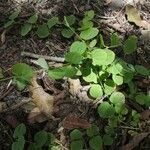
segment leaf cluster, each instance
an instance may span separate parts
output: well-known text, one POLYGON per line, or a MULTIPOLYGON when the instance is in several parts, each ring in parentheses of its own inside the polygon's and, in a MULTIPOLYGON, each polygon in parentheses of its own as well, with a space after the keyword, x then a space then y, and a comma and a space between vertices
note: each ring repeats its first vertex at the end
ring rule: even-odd
MULTIPOLYGON (((55 149, 60 150, 59 146, 55 144, 55 139, 54 135, 48 132, 42 130, 38 132, 34 135, 34 141, 29 144, 27 149, 30 150, 42 150, 44 148, 48 148, 49 150, 53 150, 55 149)), ((25 139, 26 130, 26 126, 22 123, 20 124, 16 127, 13 135, 14 141, 12 144, 12 150, 23 150, 25 149, 25 145, 27 141, 25 139)))

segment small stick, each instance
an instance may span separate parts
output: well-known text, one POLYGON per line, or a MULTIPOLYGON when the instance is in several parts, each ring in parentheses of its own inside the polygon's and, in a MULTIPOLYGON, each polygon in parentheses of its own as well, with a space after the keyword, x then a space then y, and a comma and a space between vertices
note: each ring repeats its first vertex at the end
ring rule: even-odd
POLYGON ((66 60, 64 58, 60 57, 55 57, 43 55, 40 55, 28 52, 23 52, 22 51, 21 56, 25 57, 29 57, 37 59, 40 58, 44 58, 46 60, 58 62, 63 62, 66 60))

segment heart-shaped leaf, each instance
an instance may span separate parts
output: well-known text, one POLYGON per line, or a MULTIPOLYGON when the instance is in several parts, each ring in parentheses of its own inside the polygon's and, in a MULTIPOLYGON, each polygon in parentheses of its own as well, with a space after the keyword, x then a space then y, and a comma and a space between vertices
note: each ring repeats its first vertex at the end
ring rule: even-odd
POLYGON ((70 137, 72 141, 77 140, 81 140, 82 138, 82 134, 80 130, 76 129, 75 129, 70 133, 70 137))
POLYGON ((94 98, 98 98, 102 97, 103 93, 103 91, 100 85, 98 84, 92 84, 89 92, 92 97, 94 98))
POLYGON ((100 117, 105 118, 109 118, 113 116, 115 111, 113 106, 111 105, 107 102, 104 102, 98 106, 98 112, 100 116, 100 117))
POLYGON ((96 135, 98 136, 95 136, 91 139, 90 139, 89 143, 90 147, 94 150, 100 150, 102 146, 102 139, 100 135, 96 135))
POLYGON ((123 83, 123 77, 118 75, 113 75, 112 78, 115 84, 116 83, 118 85, 122 85, 123 83))
POLYGON ((150 75, 149 70, 143 66, 141 65, 135 65, 136 72, 140 74, 141 75, 147 76, 150 75))
POLYGON ((52 18, 48 20, 47 24, 49 29, 50 29, 54 26, 59 23, 59 21, 58 17, 52 17, 52 18))
POLYGON ((83 150, 83 141, 82 140, 78 140, 76 141, 72 141, 70 146, 70 150, 83 150))
POLYGON ((124 104, 125 102, 125 97, 123 93, 119 92, 115 92, 111 94, 110 98, 109 98, 111 102, 115 105, 120 104, 118 103, 124 104))
POLYGON ((39 38, 45 38, 49 36, 49 29, 47 25, 48 24, 45 24, 41 25, 38 27, 37 34, 39 38))
POLYGON ((72 30, 69 28, 64 28, 61 32, 62 36, 66 38, 70 38, 74 35, 74 31, 73 33, 74 29, 73 27, 72 30))
POLYGON ((76 52, 80 54, 83 54, 86 50, 87 47, 85 42, 83 42, 77 41, 73 43, 70 48, 70 52, 76 52))
POLYGON ((80 64, 83 58, 82 59, 82 55, 76 52, 68 52, 65 56, 65 60, 70 63, 73 64, 80 64))
POLYGON ((30 32, 32 28, 32 24, 26 23, 22 26, 21 31, 21 36, 25 36, 26 35, 30 32))
POLYGON ((99 32, 100 31, 96 28, 92 27, 93 28, 90 28, 81 32, 80 35, 81 38, 85 40, 89 40, 97 36, 99 32))
POLYGON ((134 35, 130 36, 128 38, 124 43, 123 49, 125 54, 130 54, 134 52, 135 50, 136 52, 137 46, 137 37, 134 35))
POLYGON ((27 23, 34 24, 37 22, 38 16, 39 15, 35 14, 31 16, 27 21, 27 23))

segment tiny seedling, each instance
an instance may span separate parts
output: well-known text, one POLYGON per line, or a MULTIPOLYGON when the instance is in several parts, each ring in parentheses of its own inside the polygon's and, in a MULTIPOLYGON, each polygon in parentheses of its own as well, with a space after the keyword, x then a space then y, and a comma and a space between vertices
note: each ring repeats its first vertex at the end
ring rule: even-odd
POLYGON ((44 148, 48 149, 55 150, 57 147, 57 150, 60 150, 60 146, 57 144, 55 144, 55 139, 54 135, 48 132, 42 130, 38 132, 34 135, 34 141, 32 142, 26 141, 25 138, 25 134, 27 134, 26 127, 22 122, 21 124, 20 124, 16 127, 13 135, 14 141, 12 144, 12 150, 24 150, 25 148, 25 144, 26 144, 28 148, 26 149, 31 150, 39 150, 44 148))
POLYGON ((38 19, 38 15, 37 14, 33 14, 23 25, 21 29, 21 35, 23 36, 25 36, 32 30, 34 23, 35 25, 38 19))
POLYGON ((4 25, 5 30, 6 29, 11 28, 16 22, 17 17, 18 18, 20 12, 19 11, 15 11, 13 12, 12 12, 8 18, 8 20, 4 25))

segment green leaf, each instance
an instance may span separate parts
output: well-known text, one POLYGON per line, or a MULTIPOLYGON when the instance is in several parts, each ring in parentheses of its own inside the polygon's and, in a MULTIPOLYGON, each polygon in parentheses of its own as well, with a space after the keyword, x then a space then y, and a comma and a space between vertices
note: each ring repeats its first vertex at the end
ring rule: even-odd
POLYGON ((115 105, 119 103, 124 104, 125 102, 125 97, 123 93, 119 92, 115 92, 111 94, 110 98, 109 98, 111 102, 115 105))
POLYGON ((121 115, 126 115, 128 113, 128 109, 125 107, 126 106, 121 103, 117 103, 116 105, 115 103, 115 112, 121 115))
POLYGON ((130 36, 128 38, 124 43, 123 49, 125 54, 130 54, 134 52, 135 50, 136 52, 137 46, 137 41, 138 41, 136 36, 134 35, 130 36))
POLYGON ((40 147, 35 143, 31 143, 28 148, 27 150, 42 150, 41 147, 40 147))
POLYGON ((81 38, 85 40, 89 40, 97 36, 99 32, 100 31, 96 28, 92 27, 93 28, 90 28, 81 32, 80 35, 81 38))
POLYGON ((105 126, 105 130, 106 134, 110 134, 111 135, 115 134, 115 132, 114 127, 110 126, 105 126))
POLYGON ((92 84, 89 92, 92 97, 97 99, 98 98, 102 97, 103 93, 103 91, 100 85, 98 84, 92 84))
POLYGON ((91 137, 95 136, 99 134, 99 128, 94 124, 89 128, 88 128, 86 132, 89 137, 91 137))
POLYGON ((46 70, 50 69, 49 68, 48 64, 47 63, 44 58, 40 58, 36 61, 37 65, 38 65, 42 68, 46 70))
POLYGON ((107 54, 107 58, 104 65, 107 65, 112 64, 115 59, 115 53, 112 51, 108 49, 104 49, 104 50, 107 54))
POLYGON ((107 54, 106 51, 105 51, 101 49, 96 49, 91 52, 91 56, 93 61, 93 65, 97 65, 101 66, 101 65, 105 64, 107 58, 107 54))
POLYGON ((103 82, 105 80, 109 77, 109 73, 104 70, 105 71, 100 71, 99 74, 99 81, 103 82))
POLYGON ((120 71, 117 69, 116 64, 113 63, 110 67, 107 68, 107 72, 113 74, 113 75, 120 74, 120 71))
POLYGON ((136 100, 140 105, 144 105, 146 102, 148 97, 144 94, 138 94, 138 96, 137 94, 135 98, 136 100))
POLYGON ((93 25, 94 25, 92 21, 85 19, 83 19, 80 25, 82 27, 78 29, 79 31, 86 30, 93 27, 93 25))
POLYGON ((113 51, 106 49, 96 49, 91 52, 91 56, 93 61, 93 65, 98 65, 99 66, 103 65, 107 65, 111 64, 114 60, 115 59, 115 55, 113 51))
POLYGON ((50 29, 54 26, 59 23, 59 21, 58 17, 52 17, 52 18, 48 20, 47 24, 49 29, 50 29))
POLYGON ((141 75, 146 76, 150 75, 149 70, 143 66, 141 65, 135 65, 136 72, 140 74, 141 75))
POLYGON ((32 28, 32 24, 26 23, 22 26, 21 31, 21 36, 25 36, 26 35, 30 32, 32 28))
POLYGON ((60 146, 52 146, 50 150, 61 150, 60 146))
POLYGON ((81 140, 82 138, 82 134, 80 130, 76 129, 75 129, 70 133, 70 137, 72 141, 77 140, 81 140))
POLYGON ((55 140, 55 136, 51 133, 47 132, 47 140, 45 144, 45 146, 55 145, 54 144, 55 140))
POLYGON ((13 20, 17 18, 20 12, 18 11, 14 11, 9 17, 10 20, 13 20))
POLYGON ((109 135, 105 134, 103 137, 103 139, 104 145, 109 146, 113 144, 113 138, 109 135))
POLYGON ((88 20, 92 20, 94 18, 95 14, 93 10, 88 10, 90 11, 86 11, 85 14, 85 18, 88 20))
POLYGON ((68 25, 71 26, 75 23, 76 19, 77 18, 73 15, 68 15, 70 16, 65 16, 64 19, 64 23, 67 27, 68 25))
POLYGON ((85 42, 83 42, 77 41, 73 43, 70 48, 70 52, 75 52, 81 54, 83 54, 86 50, 87 47, 85 42))
POLYGON ((105 118, 109 118, 114 115, 115 109, 114 111, 114 107, 107 102, 104 102, 98 106, 98 112, 100 116, 100 117, 105 118))
POLYGON ((44 25, 40 25, 37 30, 37 34, 39 38, 45 38, 49 36, 49 29, 47 25, 48 24, 42 24, 44 25))
POLYGON ((73 33, 74 29, 73 27, 72 30, 69 28, 64 28, 61 32, 62 36, 66 38, 70 38, 74 35, 74 31, 73 33))
POLYGON ((104 42, 104 40, 102 34, 100 34, 100 48, 105 48, 106 46, 104 42))
POLYGON ((113 127, 113 128, 118 126, 118 120, 119 122, 118 117, 119 116, 114 116, 108 119, 108 125, 112 127, 113 127))
POLYGON ((100 135, 98 135, 96 136, 91 139, 90 138, 89 144, 92 149, 96 150, 100 150, 102 147, 102 139, 100 135))
POLYGON ((13 141, 12 148, 10 149, 15 150, 24 150, 25 141, 24 137, 20 135, 16 141, 14 143, 13 141))
POLYGON ((76 141, 72 141, 70 145, 70 149, 73 150, 83 150, 83 141, 82 140, 78 140, 76 141))
POLYGON ((2 68, 0 66, 0 79, 4 77, 3 74, 2 68))
POLYGON ((18 90, 20 90, 20 91, 24 89, 26 86, 26 82, 17 80, 18 79, 14 79, 13 81, 17 86, 18 90))
POLYGON ((12 73, 15 77, 17 79, 20 81, 21 80, 28 82, 30 82, 31 79, 33 74, 33 71, 31 67, 24 63, 18 63, 12 66, 12 73))
POLYGON ((26 132, 26 126, 22 123, 18 125, 15 129, 13 136, 14 138, 18 138, 24 136, 26 132))
POLYGON ((93 70, 89 68, 89 69, 86 70, 86 68, 85 68, 83 72, 82 70, 83 78, 86 82, 90 82, 97 83, 97 76, 95 72, 93 70), (86 71, 88 72, 89 70, 90 69, 90 71, 89 74, 86 74, 86 71))
POLYGON ((122 85, 123 83, 123 77, 118 75, 113 75, 112 78, 115 84, 116 83, 118 85, 122 85))
POLYGON ((134 85, 133 81, 132 81, 128 83, 128 85, 130 92, 132 95, 136 93, 137 92, 137 88, 135 84, 134 85))
POLYGON ((82 55, 76 52, 68 52, 65 56, 65 60, 70 63, 73 64, 81 64, 82 59, 83 59, 82 55))
POLYGON ((114 33, 112 34, 111 35, 111 46, 119 46, 121 43, 119 36, 115 33, 114 33))
POLYGON ((70 66, 65 66, 61 68, 63 69, 65 73, 65 77, 70 77, 70 78, 75 76, 78 70, 74 67, 69 65, 70 66))
POLYGON ((16 22, 13 20, 11 20, 9 21, 4 24, 4 28, 7 28, 14 24, 16 22))
POLYGON ((97 43, 97 41, 98 40, 94 39, 90 42, 89 47, 91 48, 95 47, 97 43))
POLYGON ((133 77, 133 73, 129 72, 128 72, 124 74, 123 81, 124 83, 128 83, 131 82, 134 76, 133 77))
POLYGON ((147 95, 145 101, 145 105, 149 107, 150 107, 150 95, 147 95))
POLYGON ((104 83, 104 91, 106 95, 110 95, 116 88, 116 87, 113 81, 109 79, 105 81, 107 82, 104 83))
POLYGON ((41 131, 37 132, 34 136, 34 140, 39 147, 45 146, 43 145, 46 143, 47 139, 47 132, 45 131, 41 131))
POLYGON ((61 68, 54 68, 56 69, 52 69, 48 71, 48 75, 53 79, 62 79, 65 75, 65 73, 63 69, 61 68))
POLYGON ((38 16, 39 15, 35 14, 31 16, 27 21, 27 23, 31 24, 35 24, 37 22, 38 16))

